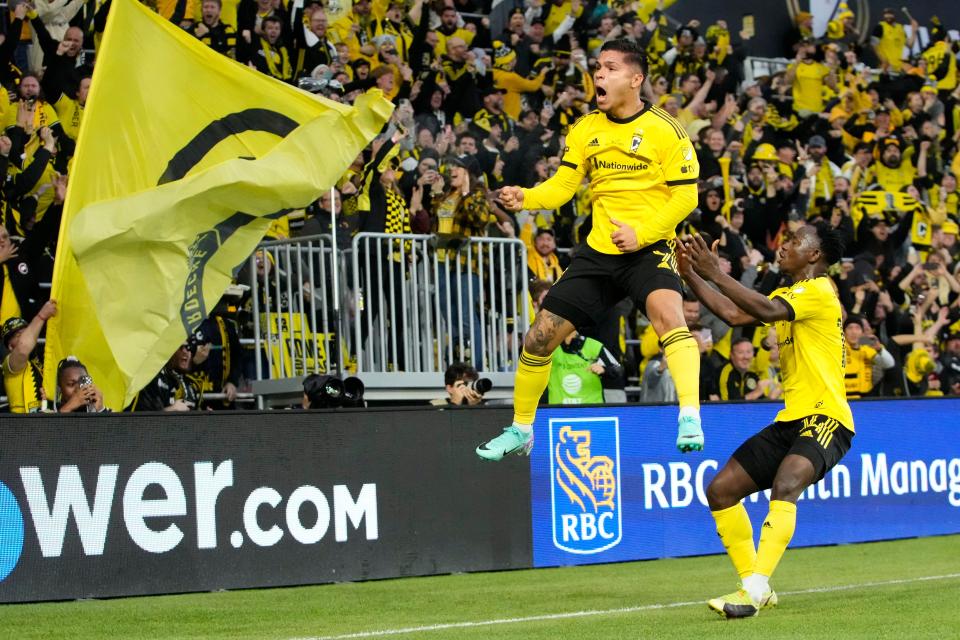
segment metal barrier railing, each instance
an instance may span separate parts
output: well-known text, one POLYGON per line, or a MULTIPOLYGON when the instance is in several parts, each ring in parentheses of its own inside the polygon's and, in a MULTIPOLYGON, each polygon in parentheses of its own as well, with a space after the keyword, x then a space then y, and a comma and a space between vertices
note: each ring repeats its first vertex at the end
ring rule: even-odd
POLYGON ((443 372, 452 361, 466 361, 482 371, 512 371, 519 356, 521 337, 529 324, 526 266, 526 247, 519 239, 471 238, 458 246, 432 235, 361 233, 353 238, 352 271, 354 310, 354 345, 358 372, 443 372))
MULTIPOLYGON (((768 57, 750 56, 744 60, 743 66, 745 79, 752 80, 766 76, 772 76, 785 70, 794 60, 783 57, 772 58, 768 57)), ((875 80, 882 74, 880 69, 870 68, 870 79, 875 80)))
POLYGON ((442 390, 442 373, 453 361, 467 361, 491 378, 503 393, 510 388, 524 333, 530 322, 526 268, 526 247, 520 240, 492 238, 452 240, 430 235, 363 233, 354 236, 350 250, 335 250, 331 236, 321 235, 262 243, 249 260, 255 375, 253 389, 259 406, 296 396, 302 376, 312 373, 344 373, 349 370, 361 376, 368 389, 367 397, 394 398, 424 397, 442 390), (340 304, 333 304, 339 292, 340 304))
POLYGON ((328 234, 262 243, 250 258, 249 263, 254 332, 256 379, 298 378, 308 374, 337 370, 341 365, 343 356, 340 337, 343 333, 334 312, 333 296, 343 289, 343 269, 335 269, 332 261, 341 259, 333 249, 332 238, 328 234), (333 287, 334 272, 341 281, 339 287, 333 287))
POLYGON ((749 56, 744 61, 744 75, 747 80, 751 80, 765 76, 771 76, 777 73, 785 70, 791 61, 786 58, 771 58, 755 56, 749 56))

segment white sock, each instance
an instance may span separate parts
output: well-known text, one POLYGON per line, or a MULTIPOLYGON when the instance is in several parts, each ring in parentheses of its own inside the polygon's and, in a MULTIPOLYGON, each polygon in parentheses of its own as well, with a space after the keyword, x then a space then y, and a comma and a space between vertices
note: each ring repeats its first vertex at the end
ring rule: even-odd
POLYGON ((698 419, 700 418, 699 409, 693 406, 681 406, 679 410, 679 418, 692 417, 698 419))
POLYGON ((759 603, 769 590, 769 577, 761 574, 754 573, 742 580, 743 587, 755 602, 759 603))
POLYGON ((532 432, 532 425, 526 425, 515 422, 511 425, 516 428, 526 435, 532 432))

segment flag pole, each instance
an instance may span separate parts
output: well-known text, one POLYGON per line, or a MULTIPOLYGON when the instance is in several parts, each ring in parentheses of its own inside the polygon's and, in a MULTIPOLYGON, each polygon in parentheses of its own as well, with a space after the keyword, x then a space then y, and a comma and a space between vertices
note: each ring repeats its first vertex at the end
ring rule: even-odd
POLYGON ((331 208, 330 213, 330 223, 332 243, 332 281, 333 303, 333 333, 335 342, 336 356, 335 368, 330 368, 331 373, 343 376, 344 371, 342 363, 341 315, 339 272, 339 251, 337 239, 336 190, 335 186, 331 186, 330 193, 331 208))

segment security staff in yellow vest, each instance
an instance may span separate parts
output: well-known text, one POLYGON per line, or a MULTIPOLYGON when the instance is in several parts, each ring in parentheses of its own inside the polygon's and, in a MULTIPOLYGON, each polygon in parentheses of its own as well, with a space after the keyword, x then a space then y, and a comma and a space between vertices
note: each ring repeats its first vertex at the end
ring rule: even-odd
POLYGON ((858 398, 871 392, 882 375, 882 371, 892 368, 896 364, 893 357, 876 336, 864 334, 863 319, 856 315, 850 315, 844 323, 845 361, 845 385, 848 399, 858 398))
POLYGON ((34 318, 28 323, 22 318, 16 317, 8 319, 2 326, 2 340, 7 352, 2 364, 3 380, 9 403, 10 411, 14 413, 33 413, 42 410, 42 377, 43 365, 39 355, 34 353, 39 336, 46 321, 57 313, 56 301, 51 300, 46 302, 34 318))
POLYGON ((769 379, 761 380, 759 376, 753 369, 753 363, 755 352, 751 339, 739 338, 731 345, 730 360, 721 370, 719 382, 719 392, 722 400, 756 400, 763 397, 766 389, 770 383, 769 379))

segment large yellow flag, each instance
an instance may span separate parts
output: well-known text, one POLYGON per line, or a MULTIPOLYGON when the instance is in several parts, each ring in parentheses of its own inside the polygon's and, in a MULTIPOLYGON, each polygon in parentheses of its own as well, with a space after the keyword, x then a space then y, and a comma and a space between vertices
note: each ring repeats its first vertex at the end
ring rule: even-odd
POLYGON ((59 302, 59 313, 48 326, 44 382, 47 394, 53 397, 57 365, 64 356, 75 355, 86 364, 110 408, 122 409, 157 372, 221 297, 233 274, 254 249, 275 216, 306 206, 332 185, 389 118, 393 106, 376 91, 364 95, 351 107, 314 97, 221 56, 133 0, 114 0, 97 62, 68 187, 51 297, 59 302))

